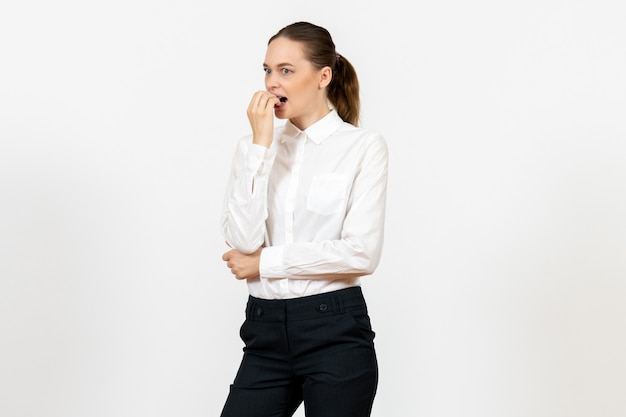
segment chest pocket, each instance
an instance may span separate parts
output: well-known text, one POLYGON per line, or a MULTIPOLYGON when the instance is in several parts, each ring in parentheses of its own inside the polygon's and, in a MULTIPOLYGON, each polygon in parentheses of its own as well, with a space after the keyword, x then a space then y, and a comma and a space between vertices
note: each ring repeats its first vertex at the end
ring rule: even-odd
POLYGON ((347 196, 347 175, 333 173, 314 176, 307 197, 307 209, 316 213, 323 215, 330 215, 344 210, 347 196))

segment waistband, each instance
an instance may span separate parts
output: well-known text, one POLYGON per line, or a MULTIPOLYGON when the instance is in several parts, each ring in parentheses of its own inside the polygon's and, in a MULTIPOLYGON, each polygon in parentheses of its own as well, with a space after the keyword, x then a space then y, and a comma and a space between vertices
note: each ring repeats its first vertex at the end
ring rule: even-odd
POLYGON ((281 321, 279 322, 305 320, 324 316, 341 314, 347 311, 351 311, 363 309, 367 310, 366 303, 360 285, 348 288, 342 289, 325 293, 302 297, 282 300, 281 299, 269 300, 249 296, 246 308, 246 319, 253 321, 281 321))

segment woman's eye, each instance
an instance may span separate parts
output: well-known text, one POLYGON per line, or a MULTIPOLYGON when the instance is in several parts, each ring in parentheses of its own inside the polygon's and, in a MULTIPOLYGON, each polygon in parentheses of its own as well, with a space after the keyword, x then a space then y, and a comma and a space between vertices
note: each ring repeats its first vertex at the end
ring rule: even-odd
POLYGON ((265 74, 269 75, 271 72, 272 71, 268 68, 264 68, 263 70, 265 73, 265 74))
POLYGON ((280 70, 282 71, 281 72, 285 75, 286 75, 292 72, 290 69, 284 68, 280 70))

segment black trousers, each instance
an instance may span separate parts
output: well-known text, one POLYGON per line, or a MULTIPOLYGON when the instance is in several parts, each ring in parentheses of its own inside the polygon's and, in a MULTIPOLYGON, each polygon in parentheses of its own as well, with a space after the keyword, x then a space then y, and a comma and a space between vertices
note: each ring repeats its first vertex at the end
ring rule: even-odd
POLYGON ((374 337, 361 287, 353 287, 323 294, 284 300, 265 300, 249 296, 246 311, 246 319, 241 328, 240 335, 245 344, 243 358, 220 417, 290 417, 303 401, 307 417, 369 417, 378 383, 378 368, 374 344, 374 337))

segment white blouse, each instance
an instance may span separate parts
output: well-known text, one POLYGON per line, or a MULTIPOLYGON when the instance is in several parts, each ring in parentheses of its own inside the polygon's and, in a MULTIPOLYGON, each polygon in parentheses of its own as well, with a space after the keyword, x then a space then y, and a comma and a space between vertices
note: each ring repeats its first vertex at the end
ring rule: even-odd
POLYGON ((248 135, 239 141, 232 163, 221 220, 222 231, 228 245, 244 253, 252 253, 261 246, 260 278, 248 279, 249 293, 257 298, 280 299, 300 297, 360 285, 359 277, 373 273, 380 261, 383 243, 388 167, 388 152, 385 139, 379 133, 345 123, 333 109, 329 114, 302 132, 288 121, 282 126, 275 128, 274 139, 269 149, 252 143, 252 135, 248 135))

